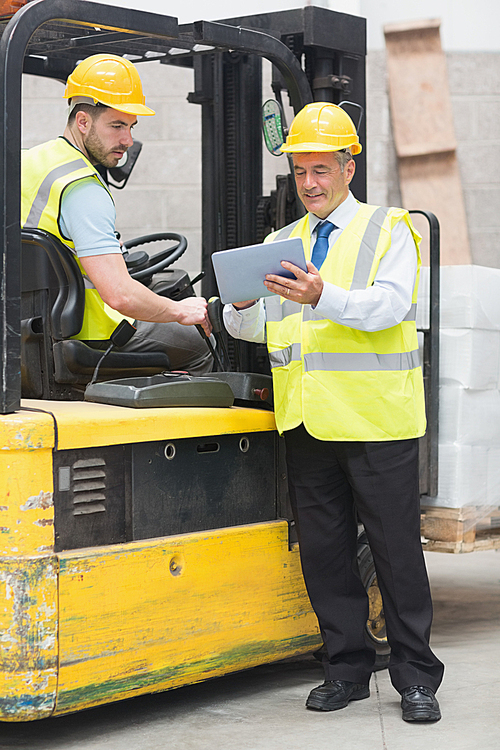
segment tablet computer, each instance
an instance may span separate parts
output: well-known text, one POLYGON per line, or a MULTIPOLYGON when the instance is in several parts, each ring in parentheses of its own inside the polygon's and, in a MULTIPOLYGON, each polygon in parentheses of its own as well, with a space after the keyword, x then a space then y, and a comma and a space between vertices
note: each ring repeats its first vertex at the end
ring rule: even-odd
POLYGON ((245 301, 274 295, 266 287, 263 282, 267 274, 274 274, 290 278, 296 277, 281 266, 281 261, 285 260, 290 262, 307 272, 302 239, 297 237, 277 241, 247 246, 212 253, 212 261, 221 300, 224 304, 245 301))

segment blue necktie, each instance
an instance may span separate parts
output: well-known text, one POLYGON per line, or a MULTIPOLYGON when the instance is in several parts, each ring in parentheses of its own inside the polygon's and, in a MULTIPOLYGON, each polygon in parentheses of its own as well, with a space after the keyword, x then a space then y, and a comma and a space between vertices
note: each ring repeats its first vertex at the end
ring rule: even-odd
POLYGON ((314 245, 311 261, 315 267, 319 270, 325 259, 328 252, 328 239, 331 232, 337 227, 331 222, 327 221, 324 221, 316 226, 316 241, 314 245))

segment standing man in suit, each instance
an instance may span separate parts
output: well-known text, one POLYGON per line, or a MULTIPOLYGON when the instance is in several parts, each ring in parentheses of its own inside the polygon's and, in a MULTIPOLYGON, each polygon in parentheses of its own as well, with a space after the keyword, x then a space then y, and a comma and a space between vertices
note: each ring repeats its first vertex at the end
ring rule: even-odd
POLYGON ((420 259, 418 236, 406 210, 360 204, 348 189, 356 168, 353 157, 362 150, 353 122, 341 107, 318 102, 306 106, 294 119, 282 151, 292 154, 298 194, 308 212, 302 219, 268 236, 267 241, 301 236, 307 261, 307 273, 285 261, 281 265, 296 275, 295 281, 279 275, 268 275, 264 285, 277 296, 228 305, 224 309, 225 326, 234 337, 267 343, 273 375, 277 429, 285 436, 290 496, 299 534, 302 567, 309 596, 318 619, 326 650, 324 661, 325 682, 311 691, 305 706, 325 712, 346 707, 350 701, 367 698, 376 653, 365 642, 364 632, 368 614, 368 600, 357 568, 357 517, 363 523, 371 546, 383 601, 391 655, 389 669, 392 684, 400 694, 404 721, 436 721, 442 718, 435 694, 445 669, 429 647, 432 603, 420 538, 418 439, 426 430, 423 382, 415 320, 420 259))

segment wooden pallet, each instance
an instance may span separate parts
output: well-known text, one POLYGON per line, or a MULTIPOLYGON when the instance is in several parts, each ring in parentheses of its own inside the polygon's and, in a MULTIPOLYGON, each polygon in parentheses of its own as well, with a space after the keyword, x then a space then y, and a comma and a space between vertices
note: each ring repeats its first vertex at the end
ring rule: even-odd
POLYGON ((473 505, 460 508, 449 508, 422 506, 421 531, 424 540, 424 549, 430 551, 438 551, 458 553, 492 549, 500 549, 500 507, 477 508, 473 505))

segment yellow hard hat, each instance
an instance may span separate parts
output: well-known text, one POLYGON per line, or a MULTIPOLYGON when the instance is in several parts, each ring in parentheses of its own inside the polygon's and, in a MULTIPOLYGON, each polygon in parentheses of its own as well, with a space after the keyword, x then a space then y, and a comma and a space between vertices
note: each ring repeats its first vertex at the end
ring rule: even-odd
POLYGON ((281 151, 287 153, 301 153, 338 151, 344 149, 349 149, 353 155, 359 154, 362 149, 353 121, 343 109, 335 104, 324 102, 315 102, 305 106, 295 117, 291 124, 285 145, 281 147, 281 151))
POLYGON ((135 66, 127 59, 111 54, 97 54, 87 58, 80 63, 68 77, 64 97, 68 99, 79 96, 83 96, 122 112, 135 115, 155 115, 154 111, 146 106, 139 74, 135 66))

